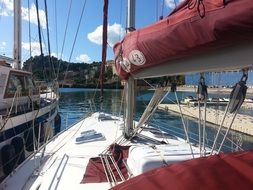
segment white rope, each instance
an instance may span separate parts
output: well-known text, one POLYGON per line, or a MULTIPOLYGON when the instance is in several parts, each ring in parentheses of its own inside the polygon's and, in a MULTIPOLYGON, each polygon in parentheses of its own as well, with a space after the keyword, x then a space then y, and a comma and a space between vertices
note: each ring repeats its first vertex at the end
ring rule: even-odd
POLYGON ((181 117, 181 118, 183 125, 186 136, 186 138, 190 148, 193 159, 194 157, 193 151, 189 138, 188 133, 186 129, 186 126, 184 120, 183 115, 179 101, 177 95, 176 91, 175 90, 175 95, 176 99, 179 109, 181 117))
POLYGON ((107 168, 109 175, 111 179, 115 186, 116 184, 117 186, 117 181, 115 176, 113 172, 111 167, 110 166, 109 160, 108 159, 106 155, 102 155, 102 156, 104 159, 106 168, 107 168))
POLYGON ((228 133, 230 130, 232 126, 237 114, 239 109, 236 109, 236 110, 234 114, 231 122, 228 128, 227 129, 222 141, 218 150, 218 154, 219 153, 221 149, 228 134, 228 133))
POLYGON ((203 140, 203 147, 204 155, 205 157, 206 149, 205 148, 206 144, 205 146, 206 136, 206 112, 207 106, 207 102, 205 99, 204 106, 204 116, 203 131, 203 136, 202 134, 203 140))
POLYGON ((108 182, 110 185, 111 188, 113 186, 109 178, 105 165, 103 158, 103 157, 101 154, 100 157, 104 171, 108 182))
POLYGON ((228 109, 230 105, 230 100, 226 107, 226 110, 225 111, 221 122, 217 133, 214 140, 212 148, 210 153, 212 154, 214 150, 214 148, 217 142, 218 138, 219 135, 223 126, 223 124, 225 120, 228 110, 228 109))
POLYGON ((202 151, 201 146, 201 111, 200 104, 200 100, 198 100, 198 109, 199 113, 198 124, 198 130, 199 136, 198 134, 199 138, 199 148, 200 156, 202 151))
POLYGON ((112 155, 108 155, 112 162, 120 177, 122 181, 125 181, 125 179, 117 164, 113 156, 112 155))

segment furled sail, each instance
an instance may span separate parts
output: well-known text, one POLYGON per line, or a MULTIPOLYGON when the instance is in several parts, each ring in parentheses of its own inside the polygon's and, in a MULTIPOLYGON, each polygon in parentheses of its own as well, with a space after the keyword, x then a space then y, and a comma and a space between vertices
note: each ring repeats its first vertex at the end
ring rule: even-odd
POLYGON ((115 58, 115 64, 117 72, 121 79, 127 80, 130 74, 135 78, 141 78, 168 75, 169 74, 181 74, 189 72, 196 72, 226 69, 235 69, 246 68, 252 66, 252 57, 251 53, 253 49, 253 7, 252 0, 206 0, 199 4, 200 1, 190 0, 186 0, 166 18, 142 29, 131 32, 120 42, 114 46, 115 58), (232 54, 224 58, 228 53, 232 54))

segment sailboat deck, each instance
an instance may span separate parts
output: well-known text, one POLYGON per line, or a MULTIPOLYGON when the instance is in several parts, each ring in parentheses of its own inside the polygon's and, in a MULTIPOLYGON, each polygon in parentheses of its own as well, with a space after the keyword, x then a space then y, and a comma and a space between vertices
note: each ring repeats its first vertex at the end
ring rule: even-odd
MULTIPOLYGON (((17 187, 23 187, 20 189, 40 189, 38 190, 50 189, 110 189, 110 183, 91 183, 81 184, 82 179, 89 160, 92 157, 96 157, 107 149, 109 145, 115 142, 116 139, 122 135, 122 129, 123 121, 113 116, 105 117, 100 120, 96 112, 92 116, 82 120, 70 128, 60 134, 48 143, 45 150, 41 149, 41 151, 37 153, 35 157, 31 157, 25 164, 21 165, 15 173, 14 177, 10 176, 9 179, 1 184, 4 189, 17 189, 17 187), (104 135, 106 139, 97 141, 77 144, 75 139, 80 136, 81 132, 89 130, 93 130, 104 135), (36 173, 32 172, 34 168, 37 168, 36 173), (42 159, 40 155, 44 155, 42 159), (31 162, 28 165, 27 162, 31 162)), ((132 142, 131 144, 155 144, 155 141, 159 142, 163 140, 164 136, 162 137, 158 137, 152 141, 148 139, 138 139, 132 142)), ((168 145, 186 145, 185 141, 174 138, 168 138, 166 141, 168 145)), ((152 136, 150 132, 144 130, 143 136, 152 136)), ((123 145, 130 144, 130 142, 125 140, 123 145)), ((196 147, 194 147, 196 153, 198 151, 196 147)))
MULTIPOLYGON (((44 168, 40 174, 47 173, 47 175, 43 176, 43 183, 40 187, 40 189, 83 189, 85 185, 85 189, 109 189, 109 183, 86 184, 80 184, 84 174, 88 162, 91 157, 96 157, 108 147, 108 145, 112 144, 117 136, 121 135, 121 132, 119 130, 119 121, 114 120, 100 121, 95 117, 91 117, 81 121, 71 128, 68 135, 62 134, 65 136, 60 136, 57 138, 61 138, 60 143, 55 146, 48 147, 49 154, 56 154, 49 160, 53 164, 47 164, 48 168, 44 168), (90 142, 86 143, 76 144, 76 139, 80 134, 81 132, 86 131, 92 129, 103 134, 107 138, 103 141, 98 141, 90 142)), ((56 138, 55 142, 60 142, 56 138)))

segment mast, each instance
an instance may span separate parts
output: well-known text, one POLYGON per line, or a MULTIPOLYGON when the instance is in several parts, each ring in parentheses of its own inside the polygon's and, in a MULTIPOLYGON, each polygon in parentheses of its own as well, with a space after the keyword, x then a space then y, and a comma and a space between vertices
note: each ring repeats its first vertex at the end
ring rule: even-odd
POLYGON ((100 80, 101 92, 100 90, 101 102, 103 99, 103 94, 104 88, 103 90, 104 82, 104 77, 106 61, 107 51, 107 33, 108 17, 108 0, 104 0, 103 15, 103 30, 102 47, 102 61, 100 75, 100 80))
POLYGON ((21 0, 14 0, 14 46, 13 48, 14 66, 15 69, 21 69, 21 35, 21 29, 22 31, 21 24, 21 0))
MULTIPOLYGON (((133 129, 134 119, 133 120, 134 115, 135 105, 135 82, 134 78, 130 75, 130 76, 126 83, 126 116, 125 125, 124 136, 127 138, 131 137, 133 129)), ((131 28, 135 28, 135 0, 128 0, 128 6, 127 25, 127 32, 130 32, 131 28)))

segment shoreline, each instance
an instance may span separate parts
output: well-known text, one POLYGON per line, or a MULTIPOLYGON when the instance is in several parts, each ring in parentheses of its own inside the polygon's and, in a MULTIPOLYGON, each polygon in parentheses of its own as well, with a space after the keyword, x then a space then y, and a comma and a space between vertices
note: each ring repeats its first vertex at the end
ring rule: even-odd
MULTIPOLYGON (((231 128, 232 130, 245 134, 252 136, 253 136, 253 119, 251 116, 243 114, 238 113, 233 123, 234 123, 231 128)), ((183 115, 190 117, 194 119, 198 119, 199 115, 199 110, 197 107, 185 105, 181 105, 181 111, 178 106, 179 105, 173 104, 160 104, 157 108, 168 112, 172 112, 179 115, 182 110, 183 115)), ((207 108, 207 112, 208 116, 207 118, 207 122, 213 124, 217 126, 221 123, 224 113, 224 111, 220 110, 216 110, 212 108, 207 108)), ((230 127, 231 119, 233 115, 229 113, 228 114, 224 121, 222 126, 225 128, 229 128, 230 127)))
MULTIPOLYGON (((215 94, 225 94, 227 95, 231 93, 232 89, 233 88, 208 88, 208 93, 215 94)), ((194 86, 178 86, 177 89, 177 91, 188 92, 197 92, 197 86, 193 87, 194 86)), ((252 99, 253 97, 253 88, 248 88, 247 91, 246 97, 251 96, 252 99)))

